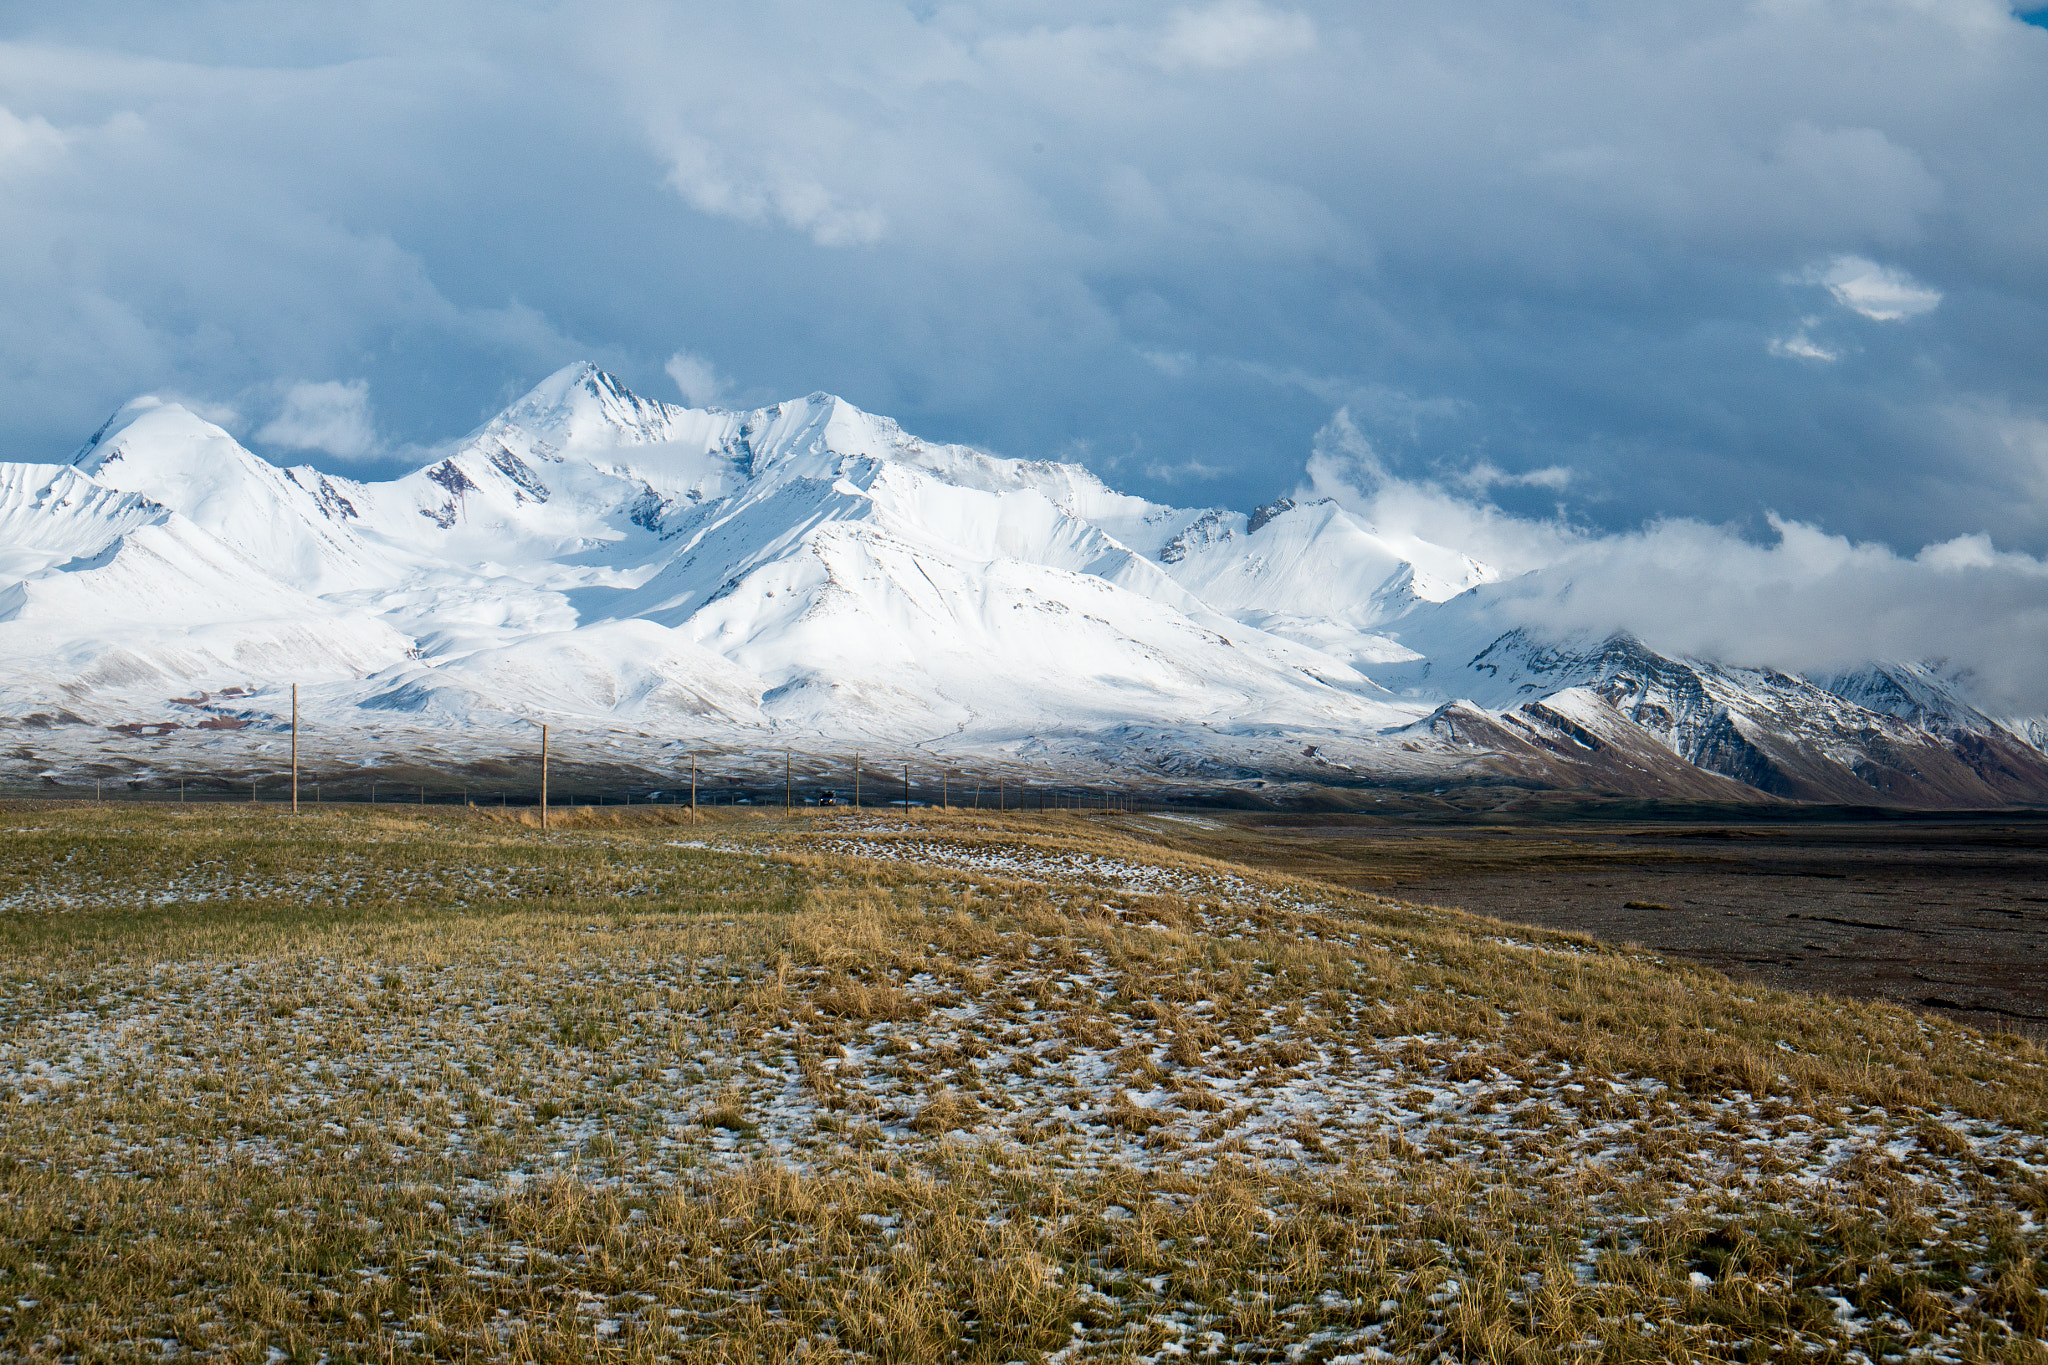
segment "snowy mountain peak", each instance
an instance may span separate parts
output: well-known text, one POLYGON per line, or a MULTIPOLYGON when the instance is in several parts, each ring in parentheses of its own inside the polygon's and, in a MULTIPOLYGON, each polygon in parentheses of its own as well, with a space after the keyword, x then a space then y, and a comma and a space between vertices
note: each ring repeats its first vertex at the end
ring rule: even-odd
POLYGON ((227 431, 178 404, 145 397, 125 406, 89 445, 73 457, 72 466, 102 485, 144 495, 199 521, 260 519, 273 513, 273 504, 295 486, 284 472, 246 450, 227 431))
POLYGON ((412 474, 379 483, 272 465, 184 406, 146 397, 123 407, 66 466, 0 465, 0 717, 32 714, 55 691, 91 722, 56 740, 72 762, 139 771, 221 751, 235 725, 189 736, 194 696, 308 684, 308 712, 356 751, 375 733, 393 756, 499 754, 520 721, 551 717, 624 750, 814 748, 888 742, 1051 776, 1106 767, 1343 783, 1370 774, 1433 782, 1452 774, 1647 794, 1993 804, 2048 794, 2047 721, 1987 719, 1943 669, 1881 664, 1821 681, 1662 655, 1622 632, 1562 639, 1527 628, 1487 565, 1324 500, 1280 498, 1253 511, 1172 507, 1114 490, 1084 466, 927 441, 828 392, 747 411, 690 408, 642 397, 594 363, 565 366, 412 474))
POLYGON ((1440 602, 1499 575, 1458 551, 1413 537, 1387 537, 1328 498, 1304 503, 1282 498, 1249 515, 1218 509, 1199 515, 1159 551, 1178 581, 1211 604, 1250 620, 1252 614, 1279 613, 1343 623, 1355 630, 1390 623, 1424 602, 1440 602))
POLYGON ((91 477, 138 450, 153 467, 165 468, 186 460, 196 448, 215 440, 234 442, 226 431, 179 404, 144 395, 129 402, 116 411, 72 457, 69 463, 91 477))
POLYGON ((1951 675, 1940 661, 1915 663, 1893 661, 1875 663, 1813 679, 1822 688, 1869 711, 1893 716, 1935 733, 1975 732, 1996 723, 1964 699, 1963 686, 1966 680, 1951 675))
POLYGON ((691 411, 639 395, 592 362, 585 361, 562 367, 473 434, 471 439, 489 432, 515 427, 544 439, 557 448, 611 447, 671 440, 678 419, 691 411))

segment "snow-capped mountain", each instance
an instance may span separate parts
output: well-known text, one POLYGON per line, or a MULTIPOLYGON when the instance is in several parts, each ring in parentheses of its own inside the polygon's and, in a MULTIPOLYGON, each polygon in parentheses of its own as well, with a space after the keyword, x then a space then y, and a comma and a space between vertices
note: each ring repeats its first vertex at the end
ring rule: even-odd
POLYGON ((64 780, 256 769, 272 761, 285 689, 300 685, 303 743, 323 764, 468 768, 523 750, 534 722, 550 722, 582 762, 659 776, 693 753, 733 766, 785 746, 821 760, 857 748, 919 754, 920 763, 1054 780, 1198 778, 1333 786, 1470 781, 1688 797, 1986 805, 2048 798, 2040 731, 1984 715, 1936 668, 1893 663, 1817 680, 1654 654, 1633 640, 1548 641, 1492 617, 1487 587, 1500 576, 1462 552, 1373 527, 1331 502, 1278 502, 1251 513, 1167 507, 1112 490, 1084 468, 926 443, 825 393, 748 412, 688 409, 637 396, 592 365, 565 368, 421 469, 384 483, 274 466, 183 407, 144 398, 120 411, 66 466, 0 465, 0 722, 24 731, 7 760, 11 776, 64 780))
POLYGON ((1520 627, 1495 635, 1490 628, 1473 633, 1471 621, 1446 622, 1474 604, 1463 604, 1408 623, 1407 637, 1452 671, 1435 677, 1511 723, 1540 722, 1573 697, 1580 719, 1593 704, 1699 769, 1739 781, 1769 794, 1796 800, 1982 808, 2040 800, 2048 785, 2048 757, 2018 734, 1967 705, 1956 691, 1922 667, 1883 664, 1814 681, 1775 670, 1659 655, 1627 633, 1567 640, 1546 639, 1520 627))

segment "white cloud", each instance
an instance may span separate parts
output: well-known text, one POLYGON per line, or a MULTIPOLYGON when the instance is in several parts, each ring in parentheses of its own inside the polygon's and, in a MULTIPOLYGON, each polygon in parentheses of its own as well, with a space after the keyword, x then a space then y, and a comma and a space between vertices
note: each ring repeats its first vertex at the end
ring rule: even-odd
POLYGON ((151 401, 174 402, 203 419, 232 432, 242 426, 242 413, 234 405, 210 399, 193 397, 181 394, 167 392, 157 396, 152 396, 151 401))
POLYGON ((880 208, 854 200, 829 187, 821 174, 812 173, 778 152, 750 154, 744 169, 735 169, 726 153, 706 137, 673 129, 657 137, 669 160, 668 182, 691 206, 706 214, 747 222, 778 221, 808 234, 821 247, 869 245, 883 238, 889 218, 880 208))
POLYGON ((1573 479, 1573 471, 1565 466, 1549 466, 1517 474, 1503 470, 1488 461, 1483 460, 1452 476, 1458 485, 1477 494, 1495 486, 1512 487, 1537 487, 1558 491, 1564 490, 1573 479))
POLYGON ((1212 482, 1228 472, 1227 468, 1198 461, 1191 460, 1178 463, 1156 462, 1147 463, 1143 468, 1147 477, 1169 486, 1178 486, 1193 482, 1212 482))
MULTIPOLYGON (((1840 359, 1840 352, 1829 348, 1813 340, 1803 326, 1799 331, 1787 337, 1772 339, 1768 344, 1769 351, 1773 356, 1825 363, 1831 363, 1840 359)), ((1809 318, 1805 326, 1813 326, 1813 320, 1809 318)))
POLYGON ((1841 305, 1875 321, 1897 321, 1929 313, 1942 302, 1943 293, 1916 280, 1906 272, 1854 255, 1838 255, 1825 265, 1811 268, 1805 277, 1808 282, 1823 284, 1841 305))
POLYGON ((5 106, 0 106, 0 170, 28 165, 63 151, 67 141, 65 134, 39 115, 22 119, 5 106))
POLYGON ((2048 712, 2048 679, 2037 663, 2048 656, 2048 560, 1996 550, 1987 536, 1972 535, 1935 543, 1907 556, 1879 543, 1859 543, 1807 523, 1772 517, 1775 543, 1757 544, 1724 527, 1688 520, 1661 521, 1629 534, 1589 537, 1552 563, 1495 591, 1499 619, 1564 632, 1630 630, 1659 652, 1706 657, 1741 666, 1766 666, 1807 673, 1877 660, 1944 661, 1972 676, 1982 704, 1996 711, 2048 712))
POLYGON ((1184 377, 1197 363, 1197 359, 1191 352, 1141 349, 1139 353, 1149 365, 1170 378, 1184 377))
POLYGON ((1154 57, 1158 64, 1169 70, 1191 68, 1224 69, 1292 56, 1314 47, 1316 40, 1315 24, 1304 14, 1269 9, 1255 0, 1220 0, 1198 10, 1179 10, 1172 16, 1154 57))
POLYGON ((1636 531, 1604 534, 1557 520, 1522 519, 1434 484, 1394 476, 1341 410, 1318 436, 1304 493, 1335 498, 1397 544, 1406 537, 1462 550, 1512 576, 1484 592, 1500 628, 1529 625, 1560 635, 1630 630, 1653 649, 1747 666, 1809 672, 1882 660, 1946 660, 1950 669, 1968 673, 1984 705, 2013 712, 2048 712, 2048 674, 2038 664, 2048 653, 2048 560, 1996 549, 1987 534, 1958 536, 1904 555, 1883 544, 1855 542, 1806 522, 1770 516, 1775 542, 1758 544, 1729 527, 1680 518, 1658 520, 1636 531))
POLYGON ((719 373, 709 359, 687 350, 678 350, 669 357, 664 367, 666 373, 676 385, 686 403, 693 407, 703 408, 717 405, 730 391, 730 381, 719 373))
POLYGON ((256 441, 284 449, 321 451, 343 459, 364 459, 380 453, 382 446, 372 421, 366 380, 348 381, 303 382, 289 388, 279 414, 255 434, 256 441))
POLYGON ((1393 474, 1354 422, 1348 409, 1340 409, 1316 436, 1298 497, 1329 497, 1360 514, 1391 538, 1407 537, 1458 550, 1509 574, 1521 573, 1552 563, 1585 542, 1588 533, 1561 522, 1520 518, 1429 481, 1408 480, 1393 474))

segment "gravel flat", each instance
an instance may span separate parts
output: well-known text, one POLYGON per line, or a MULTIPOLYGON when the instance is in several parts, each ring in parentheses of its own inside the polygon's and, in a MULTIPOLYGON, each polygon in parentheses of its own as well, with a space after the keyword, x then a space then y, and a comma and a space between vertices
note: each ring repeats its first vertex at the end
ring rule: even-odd
POLYGON ((1327 817, 1228 817, 1212 819, 1207 829, 1157 822, 1179 842, 1207 844, 1223 856, 1548 928, 1588 933, 1611 942, 1636 944, 1776 987, 1891 1001, 1945 1014, 1980 1027, 2048 1037, 2048 819, 1847 821, 1837 823, 1441 825, 1411 827, 1327 817))

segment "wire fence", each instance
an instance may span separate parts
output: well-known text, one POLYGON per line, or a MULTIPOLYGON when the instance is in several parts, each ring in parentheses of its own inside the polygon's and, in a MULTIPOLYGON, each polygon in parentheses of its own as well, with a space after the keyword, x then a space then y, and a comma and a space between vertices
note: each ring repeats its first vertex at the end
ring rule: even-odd
MULTIPOLYGON (((548 809, 624 806, 697 807, 703 809, 932 809, 1001 812, 1109 811, 1166 813, 1179 808, 1238 804, 1221 793, 1179 786, 1168 789, 1047 778, 1033 781, 1008 775, 985 779, 966 769, 878 772, 848 764, 837 774, 816 763, 771 780, 752 773, 737 777, 698 771, 694 787, 687 772, 677 781, 601 779, 585 773, 551 772, 545 790, 548 809)), ((300 807, 376 805, 538 808, 544 790, 537 764, 532 773, 482 779, 436 774, 371 779, 355 773, 300 772, 295 795, 300 807)), ((0 797, 13 799, 134 803, 154 805, 289 804, 295 797, 289 772, 249 776, 193 775, 180 778, 101 779, 88 783, 47 778, 38 784, 0 784, 0 797)))

